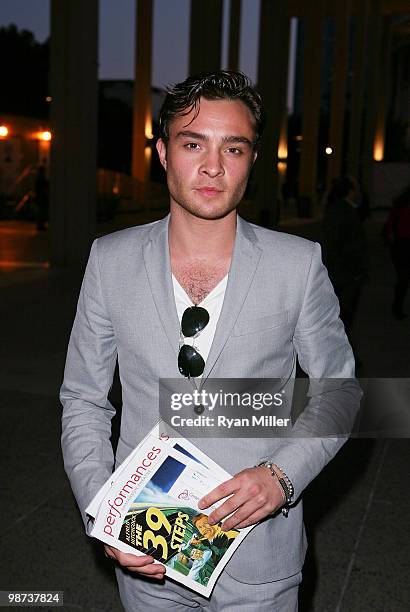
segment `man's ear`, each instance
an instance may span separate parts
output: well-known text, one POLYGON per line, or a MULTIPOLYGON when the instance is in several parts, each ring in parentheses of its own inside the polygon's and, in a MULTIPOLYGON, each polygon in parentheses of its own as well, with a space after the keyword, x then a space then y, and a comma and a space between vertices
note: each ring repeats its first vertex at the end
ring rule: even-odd
POLYGON ((166 151, 166 145, 163 140, 160 137, 157 141, 156 146, 157 151, 159 156, 160 162, 166 171, 167 168, 166 151))

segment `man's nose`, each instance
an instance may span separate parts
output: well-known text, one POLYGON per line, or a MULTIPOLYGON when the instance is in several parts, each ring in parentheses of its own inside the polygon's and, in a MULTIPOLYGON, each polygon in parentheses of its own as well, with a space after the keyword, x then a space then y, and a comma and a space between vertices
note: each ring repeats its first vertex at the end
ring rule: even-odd
POLYGON ((206 174, 212 178, 219 176, 224 174, 224 168, 221 155, 219 151, 213 150, 215 151, 208 151, 201 165, 200 172, 206 174))

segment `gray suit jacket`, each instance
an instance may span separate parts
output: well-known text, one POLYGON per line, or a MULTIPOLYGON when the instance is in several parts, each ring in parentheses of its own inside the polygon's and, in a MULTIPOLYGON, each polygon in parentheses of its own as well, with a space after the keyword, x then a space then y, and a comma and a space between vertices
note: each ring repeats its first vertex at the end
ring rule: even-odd
MULTIPOLYGON (((68 350, 64 379, 60 396, 64 409, 62 443, 65 467, 86 525, 84 509, 113 470, 114 459, 110 439, 113 408, 107 399, 118 357, 123 399, 122 421, 116 461, 121 462, 158 420, 158 378, 181 378, 178 369, 179 324, 173 292, 168 243, 168 217, 160 221, 127 229, 99 238, 93 243, 82 286, 68 350)), ((344 388, 357 405, 361 393, 354 379, 354 359, 339 315, 339 306, 321 258, 319 245, 297 237, 264 229, 246 222, 238 217, 237 232, 225 299, 203 376, 219 378, 291 378, 295 376, 296 354, 303 369, 313 378, 351 379, 344 388)), ((280 579, 298 572, 302 568, 306 547, 300 494, 344 443, 345 437, 301 437, 289 439, 278 438, 256 439, 193 439, 194 443, 231 474, 254 465, 268 455, 285 471, 294 484, 297 503, 291 508, 288 519, 280 515, 264 521, 251 532, 227 565, 226 571, 239 580, 256 584, 280 579)), ((300 428, 309 427, 309 419, 332 420, 336 404, 329 393, 317 398, 300 428)), ((354 410, 339 403, 337 409, 347 431, 354 421, 354 410)))

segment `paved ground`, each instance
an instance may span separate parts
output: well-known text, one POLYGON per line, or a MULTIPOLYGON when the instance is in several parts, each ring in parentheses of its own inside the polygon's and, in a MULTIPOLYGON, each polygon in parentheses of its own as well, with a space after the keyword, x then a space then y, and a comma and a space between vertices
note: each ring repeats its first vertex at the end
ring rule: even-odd
MULTIPOLYGON (((37 234, 31 223, 0 222, 0 260, 7 263, 0 267, 1 300, 0 305, 0 401, 1 409, 0 450, 2 527, 0 537, 0 589, 40 589, 65 590, 65 610, 104 611, 121 611, 111 566, 103 557, 100 546, 86 538, 63 471, 59 443, 61 412, 57 397, 62 377, 66 345, 74 313, 80 279, 66 273, 46 269, 48 233, 37 234)), ((410 609, 410 497, 407 472, 410 461, 409 440, 351 440, 309 488, 305 496, 306 520, 310 543, 301 598, 301 611, 336 612, 403 612, 410 609)), ((363 364, 360 376, 410 377, 409 343, 409 319, 398 323, 389 316, 394 272, 379 239, 382 216, 377 216, 367 223, 370 257, 370 277, 364 291, 353 335, 363 364)), ((318 224, 295 225, 288 221, 285 230, 311 237, 318 237, 318 224)), ((117 219, 116 225, 139 223, 137 218, 117 219)), ((112 227, 106 224, 98 229, 103 234, 112 227)))

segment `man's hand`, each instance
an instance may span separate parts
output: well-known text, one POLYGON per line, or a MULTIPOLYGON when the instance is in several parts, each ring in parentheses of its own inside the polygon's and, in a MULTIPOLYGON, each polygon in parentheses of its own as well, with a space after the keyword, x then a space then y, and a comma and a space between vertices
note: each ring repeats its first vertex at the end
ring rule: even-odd
POLYGON ((248 468, 238 473, 231 479, 221 484, 201 499, 198 505, 200 509, 204 509, 224 498, 229 497, 226 501, 210 514, 208 520, 209 524, 215 524, 232 514, 229 519, 222 523, 221 528, 225 531, 235 528, 244 528, 256 523, 282 507, 286 500, 283 490, 276 477, 272 477, 270 470, 265 465, 252 468, 248 468))
POLYGON ((132 554, 128 554, 108 545, 104 545, 106 556, 117 562, 122 566, 129 570, 129 571, 138 573, 148 577, 160 580, 164 577, 166 569, 164 565, 156 563, 155 565, 153 557, 147 555, 141 556, 132 554))

